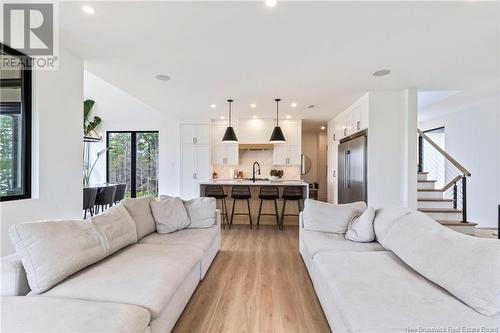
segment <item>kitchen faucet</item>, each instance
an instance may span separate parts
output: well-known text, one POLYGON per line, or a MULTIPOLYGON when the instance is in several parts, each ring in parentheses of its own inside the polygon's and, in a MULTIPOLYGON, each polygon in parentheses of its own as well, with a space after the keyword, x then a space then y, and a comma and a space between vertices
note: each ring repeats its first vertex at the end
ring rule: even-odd
POLYGON ((252 180, 255 184, 256 180, 256 177, 255 179, 256 173, 257 170, 258 175, 262 175, 261 174, 260 166, 258 162, 254 162, 253 165, 252 170, 253 168, 252 173, 253 175, 252 180), (258 169, 256 170, 255 166, 256 167, 257 165, 258 169))

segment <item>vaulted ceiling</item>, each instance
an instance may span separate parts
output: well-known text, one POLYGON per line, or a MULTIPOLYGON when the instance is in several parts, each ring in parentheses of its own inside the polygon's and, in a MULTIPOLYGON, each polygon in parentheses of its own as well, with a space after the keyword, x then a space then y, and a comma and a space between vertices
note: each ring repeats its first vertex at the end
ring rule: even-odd
POLYGON ((275 8, 267 8, 262 1, 226 2, 99 1, 84 3, 95 8, 95 15, 87 15, 81 10, 82 2, 60 2, 61 42, 86 61, 86 69, 159 110, 186 119, 216 118, 227 113, 225 100, 230 97, 235 99, 234 108, 238 116, 273 117, 275 97, 282 97, 282 114, 315 120, 327 120, 346 107, 366 91, 413 88, 424 90, 460 91, 437 103, 443 108, 454 108, 499 93, 499 11, 497 2, 342 2, 280 1, 275 8), (373 77, 372 72, 389 68, 392 74, 382 77, 373 77), (158 73, 172 77, 170 81, 159 81, 155 77, 158 73), (291 101, 297 103, 296 109, 290 106, 291 101))

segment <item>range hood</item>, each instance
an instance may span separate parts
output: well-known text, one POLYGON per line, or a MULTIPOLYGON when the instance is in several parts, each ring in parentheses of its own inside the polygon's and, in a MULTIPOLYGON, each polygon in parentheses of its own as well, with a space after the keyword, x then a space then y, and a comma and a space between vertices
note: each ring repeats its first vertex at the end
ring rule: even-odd
POLYGON ((273 150, 274 146, 273 144, 267 144, 269 143, 261 144, 252 144, 249 143, 245 144, 239 144, 239 150, 273 150))

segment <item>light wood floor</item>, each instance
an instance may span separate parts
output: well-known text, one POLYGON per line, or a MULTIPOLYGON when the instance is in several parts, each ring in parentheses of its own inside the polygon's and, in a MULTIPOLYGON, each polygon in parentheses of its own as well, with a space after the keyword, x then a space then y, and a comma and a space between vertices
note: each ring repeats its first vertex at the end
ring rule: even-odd
POLYGON ((306 332, 311 333, 330 332, 329 328, 298 250, 298 227, 286 226, 282 232, 271 226, 261 226, 261 230, 250 230, 248 226, 238 225, 222 231, 222 248, 204 279, 198 287, 172 332, 306 332))

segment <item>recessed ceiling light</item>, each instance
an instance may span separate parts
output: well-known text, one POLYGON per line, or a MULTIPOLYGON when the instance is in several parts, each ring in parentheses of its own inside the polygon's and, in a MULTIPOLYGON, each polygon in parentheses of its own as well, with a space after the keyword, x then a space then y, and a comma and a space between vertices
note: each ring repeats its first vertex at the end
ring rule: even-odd
POLYGON ((83 5, 85 6, 82 6, 82 9, 86 14, 93 15, 96 13, 95 9, 92 7, 87 5, 83 5))
POLYGON ((391 71, 388 69, 381 69, 383 70, 379 70, 373 73, 372 75, 377 77, 384 76, 390 74, 391 71))
POLYGON ((161 81, 169 81, 171 78, 169 76, 162 74, 158 74, 157 76, 156 74, 156 79, 160 80, 161 81))
POLYGON ((275 7, 277 4, 277 0, 265 0, 265 3, 267 7, 275 7))
POLYGON ((223 120, 226 118, 224 116, 220 116, 220 119, 223 120))
POLYGON ((307 108, 311 109, 315 107, 315 105, 311 104, 312 105, 308 105, 307 108))
POLYGON ((257 119, 257 116, 255 115, 251 118, 256 119, 257 119))
POLYGON ((290 115, 286 115, 286 119, 291 119, 291 116, 290 115))
POLYGON ((327 128, 325 126, 321 126, 320 128, 321 130, 325 130, 327 128))
POLYGON ((252 108, 256 108, 257 105, 255 103, 251 103, 250 106, 252 108))
POLYGON ((210 108, 215 109, 216 108, 216 104, 212 104, 211 103, 210 108))
POLYGON ((297 103, 293 102, 289 105, 294 108, 297 107, 297 103))

